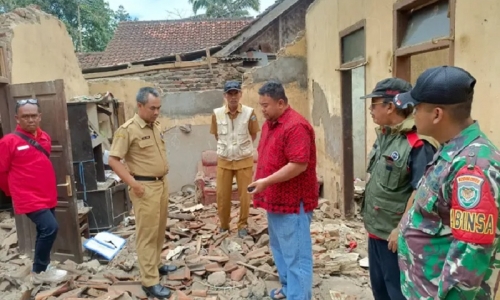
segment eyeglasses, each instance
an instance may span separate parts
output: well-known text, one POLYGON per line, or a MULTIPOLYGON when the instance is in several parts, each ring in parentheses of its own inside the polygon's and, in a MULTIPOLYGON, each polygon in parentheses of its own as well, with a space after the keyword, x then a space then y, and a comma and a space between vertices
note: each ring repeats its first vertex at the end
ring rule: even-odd
POLYGON ((18 100, 17 102, 18 106, 22 106, 28 104, 33 104, 38 105, 38 100, 36 99, 21 99, 23 100, 18 100))
POLYGON ((39 107, 39 103, 38 99, 31 98, 29 99, 25 99, 17 100, 15 108, 16 115, 17 113, 19 108, 27 104, 32 104, 37 106, 38 107, 39 107))

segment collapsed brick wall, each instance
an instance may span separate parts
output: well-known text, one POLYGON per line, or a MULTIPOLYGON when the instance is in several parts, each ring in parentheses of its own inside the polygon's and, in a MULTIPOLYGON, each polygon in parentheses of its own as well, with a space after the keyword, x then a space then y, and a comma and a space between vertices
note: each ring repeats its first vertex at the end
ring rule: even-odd
POLYGON ((275 53, 287 44, 292 42, 296 39, 297 35, 300 31, 305 30, 305 20, 307 9, 314 0, 301 0, 296 5, 269 24, 262 32, 242 45, 236 52, 237 53, 246 51, 251 48, 258 50, 259 45, 269 45, 271 52, 275 53))
POLYGON ((282 35, 281 37, 282 45, 284 46, 292 42, 296 39, 298 34, 305 29, 305 22, 307 10, 310 5, 315 0, 302 0, 294 7, 287 13, 281 16, 281 23, 280 21, 282 35))
POLYGON ((197 91, 222 89, 225 81, 230 80, 237 80, 241 81, 243 74, 249 69, 242 67, 242 62, 220 62, 216 64, 212 64, 212 73, 208 65, 201 66, 190 68, 182 68, 157 70, 141 73, 127 75, 122 77, 138 77, 145 81, 150 82, 159 88, 163 93, 172 92, 197 91))
POLYGON ((277 19, 270 24, 259 34, 241 46, 235 53, 245 52, 252 48, 255 50, 259 50, 259 45, 266 45, 269 49, 271 53, 277 52, 280 48, 279 22, 279 19, 277 19))

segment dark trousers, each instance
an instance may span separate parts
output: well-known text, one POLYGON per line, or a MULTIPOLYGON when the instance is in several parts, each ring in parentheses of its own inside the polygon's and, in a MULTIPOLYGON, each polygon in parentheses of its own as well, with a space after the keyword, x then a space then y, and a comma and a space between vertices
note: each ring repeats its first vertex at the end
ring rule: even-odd
POLYGON ((45 272, 50 262, 50 256, 51 250, 56 238, 59 227, 55 215, 55 209, 45 209, 26 214, 27 216, 36 226, 37 233, 35 247, 35 252, 32 272, 36 273, 45 272))
POLYGON ((388 249, 388 241, 371 238, 369 237, 368 246, 369 268, 370 278, 373 295, 375 300, 406 300, 401 291, 400 276, 400 271, 398 261, 397 252, 395 253, 388 249))

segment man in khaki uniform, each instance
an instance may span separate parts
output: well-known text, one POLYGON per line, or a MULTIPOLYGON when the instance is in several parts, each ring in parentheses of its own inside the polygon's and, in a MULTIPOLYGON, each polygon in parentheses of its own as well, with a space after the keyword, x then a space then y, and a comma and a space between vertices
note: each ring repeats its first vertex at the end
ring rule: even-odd
POLYGON ((238 235, 242 238, 248 234, 246 228, 250 205, 250 197, 247 191, 248 185, 252 182, 254 161, 253 154, 254 150, 253 143, 260 128, 255 114, 252 108, 239 103, 242 95, 240 82, 234 81, 229 81, 225 83, 224 94, 227 104, 220 108, 214 109, 210 133, 215 135, 217 142, 217 153, 218 157, 216 185, 217 187, 217 201, 218 213, 220 221, 220 231, 223 232, 229 230, 231 204, 232 184, 234 175, 236 176, 240 205, 240 216, 238 224, 238 235))
POLYGON ((129 187, 130 197, 134 207, 136 222, 136 245, 143 289, 148 296, 163 299, 170 297, 171 291, 167 288, 160 285, 160 276, 176 270, 174 266, 162 265, 160 256, 164 242, 168 211, 168 200, 169 196, 167 179, 168 167, 165 144, 159 122, 157 120, 161 106, 161 102, 158 92, 150 87, 143 87, 139 91, 136 98, 138 110, 134 117, 127 121, 116 131, 110 152, 109 165, 115 172, 129 187), (128 169, 121 163, 122 158, 126 162, 128 169))

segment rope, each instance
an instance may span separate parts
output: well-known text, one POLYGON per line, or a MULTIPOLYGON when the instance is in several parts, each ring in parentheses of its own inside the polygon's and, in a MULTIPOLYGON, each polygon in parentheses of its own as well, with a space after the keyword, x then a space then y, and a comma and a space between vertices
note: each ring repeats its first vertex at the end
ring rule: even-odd
POLYGON ((72 163, 77 164, 78 164, 78 171, 80 179, 80 182, 83 187, 83 194, 84 200, 83 198, 84 203, 88 205, 87 202, 87 191, 85 177, 84 172, 84 168, 83 164, 86 163, 91 162, 95 162, 95 160, 93 158, 92 160, 82 161, 75 161, 72 163))

